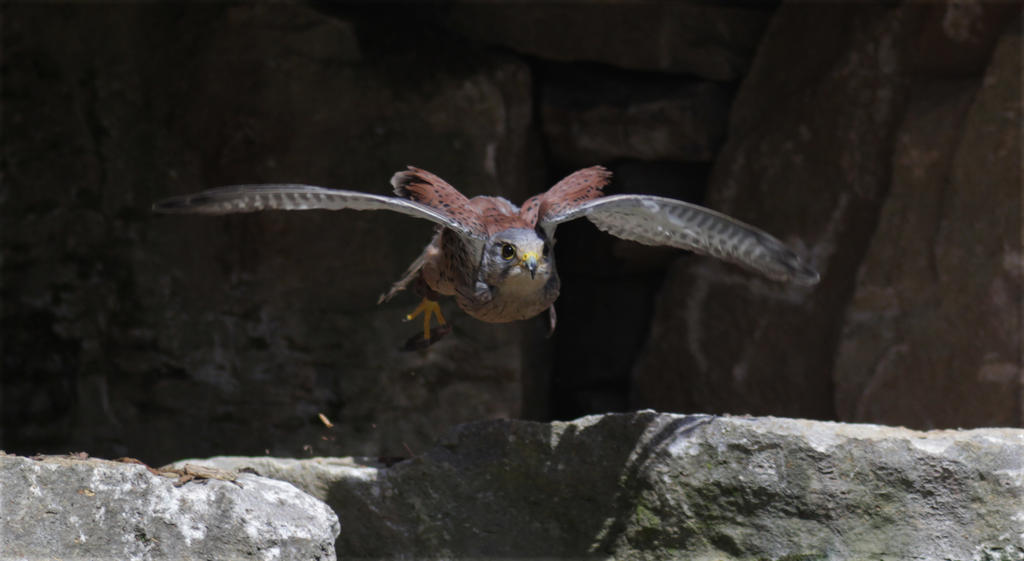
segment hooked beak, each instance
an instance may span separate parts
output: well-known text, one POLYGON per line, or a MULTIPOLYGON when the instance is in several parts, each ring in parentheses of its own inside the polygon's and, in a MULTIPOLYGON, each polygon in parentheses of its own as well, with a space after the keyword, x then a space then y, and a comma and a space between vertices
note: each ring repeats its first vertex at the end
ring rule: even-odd
POLYGON ((538 266, 538 262, 536 253, 526 253, 522 256, 521 265, 526 267, 529 271, 531 275, 531 278, 535 278, 536 273, 538 266))

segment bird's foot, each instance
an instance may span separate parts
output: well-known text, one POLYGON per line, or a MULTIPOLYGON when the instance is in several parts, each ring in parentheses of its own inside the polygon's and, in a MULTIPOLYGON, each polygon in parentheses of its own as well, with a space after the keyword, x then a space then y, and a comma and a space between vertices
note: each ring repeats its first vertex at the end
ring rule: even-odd
POLYGON ((440 306, 438 302, 425 297, 415 310, 405 317, 405 321, 410 321, 420 315, 423 314, 423 329, 422 336, 417 335, 406 342, 405 348, 408 350, 420 349, 425 348, 440 340, 441 338, 451 331, 441 312, 440 306), (436 316, 438 322, 438 326, 432 335, 431 328, 431 318, 436 316))

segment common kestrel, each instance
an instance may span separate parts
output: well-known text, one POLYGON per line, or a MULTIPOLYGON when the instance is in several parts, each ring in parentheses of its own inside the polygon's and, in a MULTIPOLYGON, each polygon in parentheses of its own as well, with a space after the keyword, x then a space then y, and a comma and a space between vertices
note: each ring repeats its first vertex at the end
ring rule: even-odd
POLYGON ((469 199, 438 176, 414 166, 395 174, 391 180, 396 197, 294 184, 241 185, 213 189, 194 194, 169 198, 156 203, 153 210, 165 213, 228 214, 268 210, 389 210, 436 222, 438 226, 432 240, 403 276, 378 300, 381 304, 414 282, 424 300, 406 320, 423 313, 423 335, 419 343, 427 346, 449 330, 437 304, 439 295, 454 296, 459 307, 473 317, 486 322, 506 322, 528 319, 550 309, 552 329, 555 322, 553 304, 559 294, 559 280, 554 261, 554 233, 558 224, 583 217, 614 236, 644 244, 682 248, 733 262, 779 281, 808 285, 817 283, 820 275, 784 244, 766 232, 709 209, 670 198, 632 194, 603 196, 603 187, 610 181, 611 172, 597 165, 574 172, 543 193, 533 196, 520 207, 501 197, 479 196, 469 199), (431 339, 431 318, 436 316, 439 327, 431 339))

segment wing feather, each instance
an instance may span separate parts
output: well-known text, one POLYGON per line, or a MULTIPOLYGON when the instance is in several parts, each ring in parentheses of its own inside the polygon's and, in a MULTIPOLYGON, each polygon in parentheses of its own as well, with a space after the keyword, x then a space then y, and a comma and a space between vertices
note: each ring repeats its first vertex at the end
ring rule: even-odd
POLYGON ((552 228, 559 223, 585 216, 600 229, 618 237, 647 245, 676 247, 705 254, 737 264, 761 273, 770 278, 802 285, 813 285, 819 281, 819 274, 781 241, 759 229, 712 210, 682 201, 662 197, 642 195, 618 195, 597 199, 572 208, 543 222, 541 227, 552 228))
POLYGON ((428 171, 409 165, 406 170, 395 173, 391 180, 395 193, 398 197, 422 204, 474 231, 476 237, 482 238, 487 235, 487 225, 478 212, 464 195, 440 177, 428 171))
POLYGON ((334 210, 388 210, 434 222, 463 235, 475 238, 482 238, 482 234, 445 213, 415 201, 366 193, 295 184, 266 184, 262 185, 242 185, 216 188, 193 194, 167 198, 154 204, 152 210, 163 213, 198 214, 216 215, 253 212, 265 210, 311 210, 315 209, 334 210))
POLYGON ((561 180, 545 192, 530 198, 523 205, 520 211, 520 216, 531 225, 548 222, 551 218, 570 211, 578 206, 603 195, 602 189, 611 181, 611 172, 600 166, 593 166, 576 171, 561 180))

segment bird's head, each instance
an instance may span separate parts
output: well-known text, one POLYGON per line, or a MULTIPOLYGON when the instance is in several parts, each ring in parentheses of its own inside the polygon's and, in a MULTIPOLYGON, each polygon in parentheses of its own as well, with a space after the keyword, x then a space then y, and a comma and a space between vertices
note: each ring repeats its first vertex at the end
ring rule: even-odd
POLYGON ((498 279, 529 279, 533 281, 546 280, 554 269, 552 242, 544 238, 535 230, 523 228, 512 228, 498 233, 493 236, 485 250, 484 260, 490 273, 498 279))

